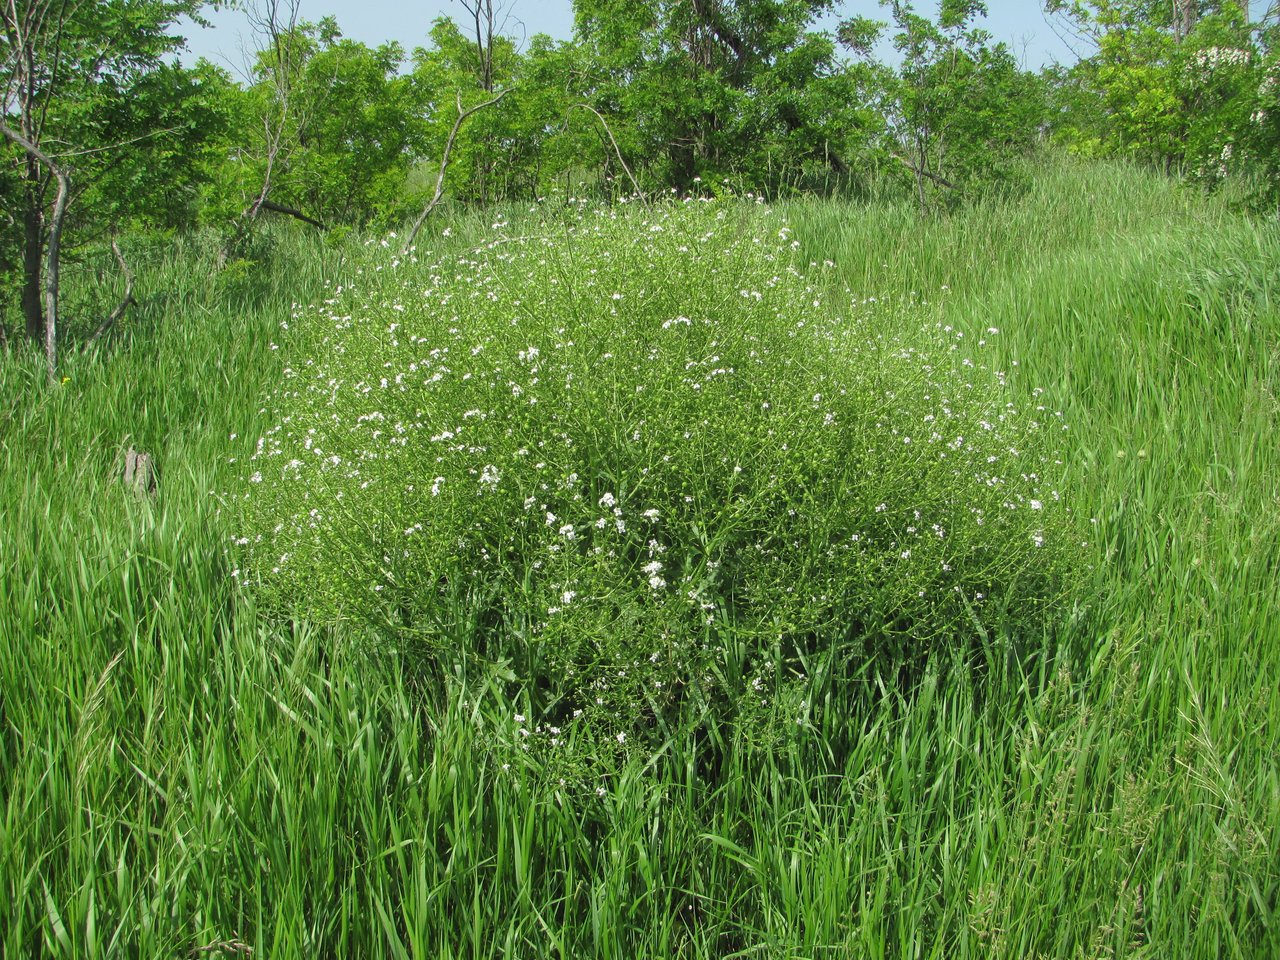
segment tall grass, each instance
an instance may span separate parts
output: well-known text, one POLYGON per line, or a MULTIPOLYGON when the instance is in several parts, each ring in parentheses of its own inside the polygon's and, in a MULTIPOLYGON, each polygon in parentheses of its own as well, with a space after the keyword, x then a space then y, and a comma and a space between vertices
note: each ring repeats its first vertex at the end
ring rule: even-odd
MULTIPOLYGON (((345 276, 347 250, 283 238, 272 270, 224 269, 182 243, 138 257, 143 306, 115 348, 70 357, 61 388, 46 388, 34 361, 0 361, 0 947, 5 956, 233 956, 249 946, 260 956, 1266 957, 1280 952, 1280 750, 1278 404, 1280 231, 1123 167, 1052 167, 1018 200, 922 224, 906 208, 800 204, 785 211, 811 259, 835 261, 833 288, 969 332, 1000 327, 994 345, 1028 398, 1065 414, 1072 506, 1099 521, 1090 537, 1090 590, 1033 648, 1005 643, 995 628, 975 651, 943 651, 910 676, 873 661, 840 680, 812 679, 823 709, 764 726, 754 717, 696 736, 677 732, 582 791, 508 736, 526 703, 502 666, 462 668, 429 692, 393 654, 370 660, 361 625, 322 627, 263 616, 232 587, 217 496, 231 483, 233 441, 264 428, 260 397, 281 378, 280 321, 345 276), (161 470, 159 498, 140 502, 115 481, 118 451, 129 442, 156 454, 161 470)), ((430 243, 463 251, 487 224, 464 223, 430 243)))

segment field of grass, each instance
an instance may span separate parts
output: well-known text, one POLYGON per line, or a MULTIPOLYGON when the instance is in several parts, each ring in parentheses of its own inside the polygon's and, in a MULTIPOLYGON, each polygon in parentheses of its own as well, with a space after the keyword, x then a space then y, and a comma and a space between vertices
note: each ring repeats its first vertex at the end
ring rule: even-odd
MULTIPOLYGON (((746 223, 789 224, 822 330, 841 317, 911 338, 942 329, 1007 375, 999 399, 1062 419, 1056 485, 1085 546, 1051 554, 1074 565, 1067 595, 1035 617, 1004 621, 996 607, 944 628, 919 656, 909 650, 941 608, 923 607, 897 636, 908 648, 880 654, 870 606, 857 612, 863 657, 821 658, 812 646, 839 611, 786 603, 789 675, 760 700, 722 693, 734 664, 745 683, 769 589, 753 587, 700 643, 671 641, 710 676, 700 716, 641 710, 632 727, 566 726, 569 762, 518 734, 525 717, 555 717, 558 700, 527 681, 520 643, 503 649, 503 621, 460 601, 419 650, 325 579, 274 580, 231 542, 256 515, 239 507, 251 444, 286 416, 315 414, 282 385, 299 362, 336 364, 301 305, 323 305, 395 249, 281 233, 255 264, 220 266, 199 239, 136 242, 139 304, 117 342, 95 353, 67 352, 61 386, 46 387, 38 357, 0 357, 0 952, 6 956, 719 957, 1272 957, 1280 952, 1280 227, 1126 167, 1053 166, 1038 173, 1026 195, 922 223, 909 206, 807 202, 739 215, 746 223), (138 500, 116 478, 130 443, 156 455, 161 485, 155 501, 138 500)), ((465 218, 419 241, 437 260, 506 255, 483 241, 540 232, 548 218, 513 210, 504 220, 465 218)), ((706 276, 658 267, 633 282, 664 302, 710 304, 706 276)), ((584 620, 591 656, 564 661, 579 671, 627 640, 584 620)), ((647 607, 642 583, 630 626, 642 634, 648 609, 671 631, 689 626, 666 606, 647 607)), ((362 555, 337 542, 314 560, 361 571, 362 555)), ((424 265, 395 267, 406 288, 439 292, 424 265)), ((645 456, 698 449, 697 440, 666 433, 645 456)), ((587 396, 606 403, 612 368, 589 356, 599 374, 587 396)), ((895 453, 893 486, 909 490, 914 478, 895 453)), ((562 417, 575 413, 569 394, 544 397, 562 417)), ((695 510, 681 537, 705 531, 695 510)), ((794 375, 826 376, 815 360, 794 375)), ((500 532, 503 514, 475 516, 500 532)), ((623 211, 620 230, 646 215, 623 211)))

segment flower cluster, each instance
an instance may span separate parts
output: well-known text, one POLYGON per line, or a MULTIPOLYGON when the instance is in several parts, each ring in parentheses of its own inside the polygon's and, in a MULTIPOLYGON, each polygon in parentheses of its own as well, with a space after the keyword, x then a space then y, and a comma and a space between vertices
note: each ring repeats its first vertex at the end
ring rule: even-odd
POLYGON ((1225 69, 1236 69, 1249 66, 1253 61, 1252 51, 1241 48, 1228 48, 1215 46, 1196 51, 1190 62, 1190 68, 1200 75, 1209 75, 1225 69))

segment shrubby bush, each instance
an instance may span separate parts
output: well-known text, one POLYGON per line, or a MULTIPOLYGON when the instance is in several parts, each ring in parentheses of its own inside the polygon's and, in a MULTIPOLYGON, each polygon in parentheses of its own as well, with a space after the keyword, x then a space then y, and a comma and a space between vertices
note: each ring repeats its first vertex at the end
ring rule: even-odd
POLYGON ((591 209, 533 219, 460 257, 420 250, 403 255, 387 240, 325 301, 297 311, 286 339, 291 364, 264 409, 272 424, 258 440, 237 502, 242 506, 241 578, 281 606, 328 618, 360 618, 426 663, 446 670, 471 657, 504 663, 525 686, 536 717, 547 725, 594 718, 621 740, 686 708, 755 709, 794 694, 816 662, 848 662, 883 652, 912 655, 968 642, 998 621, 1006 631, 1038 624, 1073 569, 1070 517, 1058 491, 1060 416, 1020 397, 984 359, 987 340, 911 321, 910 313, 836 290, 827 267, 803 263, 791 230, 767 207, 703 200, 650 208, 591 209))

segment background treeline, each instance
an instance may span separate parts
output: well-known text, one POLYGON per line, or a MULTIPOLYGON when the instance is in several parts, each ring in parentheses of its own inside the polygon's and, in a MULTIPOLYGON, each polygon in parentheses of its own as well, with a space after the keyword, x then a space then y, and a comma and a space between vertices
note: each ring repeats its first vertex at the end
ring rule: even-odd
MULTIPOLYGON (((202 0, 6 0, 3 9, 3 162, 0 166, 0 344, 25 334, 55 349, 58 258, 126 231, 215 226, 230 259, 240 259, 263 213, 291 216, 325 229, 397 226, 433 199, 480 206, 555 194, 618 196, 638 192, 842 192, 856 196, 908 190, 925 210, 943 208, 1016 183, 1021 158, 1053 146, 1092 156, 1132 156, 1213 186, 1235 178, 1253 199, 1273 209, 1280 191, 1280 58, 1275 11, 1251 23, 1245 0, 1047 0, 1048 14, 1084 53, 1078 62, 1032 72, 982 28, 986 10, 979 0, 945 0, 925 11, 908 2, 884 2, 883 19, 846 18, 832 34, 815 25, 841 6, 831 0, 696 0, 690 3, 576 0, 574 39, 559 42, 541 34, 519 44, 504 32, 512 4, 460 0, 458 19, 441 19, 413 53, 394 41, 375 48, 344 38, 336 20, 300 21, 295 0, 247 0, 257 50, 245 82, 212 63, 179 64, 181 16, 199 18, 202 0)), ((85 330, 102 331, 117 312, 104 307, 85 330)))

